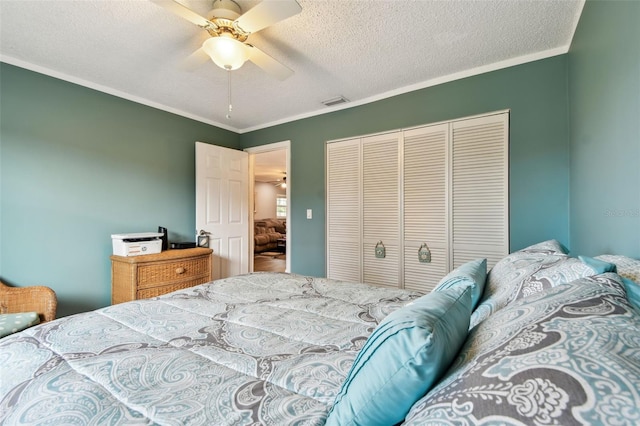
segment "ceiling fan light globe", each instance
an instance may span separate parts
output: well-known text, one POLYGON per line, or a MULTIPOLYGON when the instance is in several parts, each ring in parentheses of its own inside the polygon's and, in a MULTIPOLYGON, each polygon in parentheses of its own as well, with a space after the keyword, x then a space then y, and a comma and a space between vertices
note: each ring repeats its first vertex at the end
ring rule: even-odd
POLYGON ((249 49, 241 42, 229 37, 220 36, 207 39, 202 46, 203 50, 210 56, 213 62, 221 68, 229 70, 234 70, 240 68, 249 58, 249 49))

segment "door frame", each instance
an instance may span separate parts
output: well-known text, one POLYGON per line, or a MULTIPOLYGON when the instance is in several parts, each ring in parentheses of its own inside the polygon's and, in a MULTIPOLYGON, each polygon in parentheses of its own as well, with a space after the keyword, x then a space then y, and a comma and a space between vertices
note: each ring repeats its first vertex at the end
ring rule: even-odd
MULTIPOLYGON (((290 150, 291 140, 286 141, 278 142, 244 149, 245 152, 249 153, 249 205, 254 207, 255 199, 255 181, 254 170, 255 154, 273 151, 285 150, 286 154, 286 170, 287 180, 286 193, 287 205, 286 228, 286 237, 287 241, 286 250, 286 261, 285 272, 291 272, 291 255, 292 251, 290 250, 291 234, 291 203, 290 201, 291 195, 290 150)), ((251 259, 254 255, 254 218, 253 209, 251 209, 249 220, 249 229, 250 249, 251 259)), ((253 273, 254 262, 250 262, 249 271, 253 273)))

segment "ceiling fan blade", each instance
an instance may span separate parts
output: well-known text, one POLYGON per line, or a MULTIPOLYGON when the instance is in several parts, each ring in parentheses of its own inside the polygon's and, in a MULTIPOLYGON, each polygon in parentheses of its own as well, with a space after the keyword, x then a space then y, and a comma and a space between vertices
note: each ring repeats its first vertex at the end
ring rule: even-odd
POLYGON ((177 1, 171 0, 148 0, 191 22, 201 27, 205 28, 210 27, 217 28, 217 25, 194 12, 188 8, 177 1))
POLYGON ((302 9, 296 0, 278 0, 274 1, 264 0, 263 1, 245 13, 236 20, 235 24, 247 33, 253 33, 278 22, 300 13, 302 9))
POLYGON ((180 65, 181 69, 188 71, 193 71, 204 64, 211 60, 208 54, 201 47, 187 57, 180 65))
POLYGON ((254 46, 246 44, 249 49, 249 60, 265 71, 269 74, 280 80, 284 80, 294 74, 294 71, 284 65, 254 46))

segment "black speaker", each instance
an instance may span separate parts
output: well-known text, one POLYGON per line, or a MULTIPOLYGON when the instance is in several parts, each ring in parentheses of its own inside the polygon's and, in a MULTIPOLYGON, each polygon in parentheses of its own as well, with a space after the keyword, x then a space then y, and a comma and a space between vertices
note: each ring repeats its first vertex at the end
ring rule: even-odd
POLYGON ((164 235, 161 237, 162 243, 162 251, 168 250, 168 233, 167 228, 159 226, 158 229, 158 233, 162 233, 164 235))

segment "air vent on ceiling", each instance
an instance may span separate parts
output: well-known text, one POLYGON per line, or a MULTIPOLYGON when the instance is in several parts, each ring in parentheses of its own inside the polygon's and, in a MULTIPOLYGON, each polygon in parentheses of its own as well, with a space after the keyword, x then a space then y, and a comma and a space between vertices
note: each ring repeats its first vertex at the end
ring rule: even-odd
POLYGON ((323 104, 328 107, 337 105, 349 102, 349 100, 342 96, 337 97, 322 101, 322 105, 323 104))

